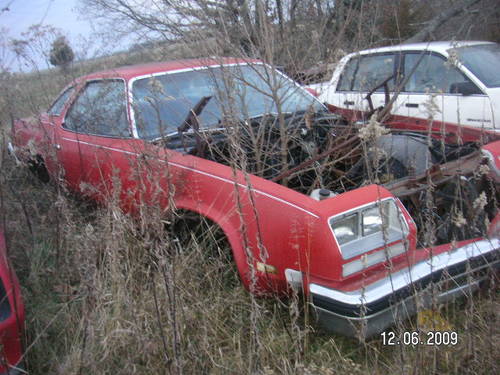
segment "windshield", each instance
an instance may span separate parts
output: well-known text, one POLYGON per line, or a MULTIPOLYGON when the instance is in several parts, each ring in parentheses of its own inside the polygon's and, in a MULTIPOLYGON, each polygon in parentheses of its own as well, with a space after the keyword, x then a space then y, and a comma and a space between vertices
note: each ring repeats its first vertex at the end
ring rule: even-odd
POLYGON ((500 71, 498 68, 500 65, 500 44, 484 44, 482 45, 468 46, 454 49, 456 52, 461 63, 466 67, 488 87, 500 87, 500 71))
POLYGON ((177 128, 181 126, 191 110, 204 97, 211 97, 198 117, 200 127, 219 127, 223 118, 249 119, 269 113, 278 113, 278 103, 281 111, 285 113, 311 110, 318 111, 323 109, 323 105, 288 78, 267 65, 251 65, 221 66, 161 75, 139 79, 134 82, 132 87, 134 115, 139 137, 150 140, 178 132, 177 128))

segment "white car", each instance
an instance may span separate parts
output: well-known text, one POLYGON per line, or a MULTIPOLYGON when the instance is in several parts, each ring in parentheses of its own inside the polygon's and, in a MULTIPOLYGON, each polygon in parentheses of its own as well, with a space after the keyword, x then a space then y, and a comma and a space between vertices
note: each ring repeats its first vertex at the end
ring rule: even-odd
POLYGON ((345 114, 357 111, 367 111, 371 109, 366 96, 371 92, 373 108, 384 106, 387 100, 383 85, 386 80, 390 96, 397 95, 391 110, 391 115, 425 119, 432 117, 433 121, 476 127, 500 131, 500 44, 478 41, 454 42, 446 41, 398 45, 361 51, 347 55, 339 62, 330 81, 314 88, 319 90, 319 99, 345 114))

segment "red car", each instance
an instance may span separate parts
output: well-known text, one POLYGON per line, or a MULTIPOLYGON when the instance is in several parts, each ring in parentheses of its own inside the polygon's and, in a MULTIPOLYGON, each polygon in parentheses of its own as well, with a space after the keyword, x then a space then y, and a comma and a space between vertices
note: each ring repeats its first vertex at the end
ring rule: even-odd
POLYGON ((15 274, 7 259, 5 240, 2 230, 0 228, 0 342, 1 346, 0 359, 0 374, 7 374, 12 375, 24 373, 22 371, 21 362, 23 357, 22 342, 22 335, 24 324, 24 305, 21 296, 19 283, 15 274))
POLYGON ((397 316, 406 317, 416 312, 415 294, 421 289, 422 307, 429 303, 430 283, 440 283, 443 288, 438 297, 439 302, 475 288, 488 271, 498 266, 500 223, 496 201, 496 184, 490 176, 496 174, 500 152, 497 134, 476 132, 465 141, 454 142, 448 133, 421 132, 411 127, 380 130, 377 122, 350 124, 328 110, 319 101, 286 76, 260 61, 223 58, 178 61, 125 67, 89 75, 73 81, 38 119, 18 120, 13 124, 13 143, 8 146, 17 159, 28 162, 43 180, 63 175, 68 187, 104 201, 118 191, 123 209, 134 214, 142 203, 166 208, 173 202, 176 208, 211 220, 221 228, 229 242, 242 282, 253 294, 289 293, 291 288, 300 289, 308 295, 321 323, 329 329, 348 335, 370 336, 393 324, 397 316), (482 140, 489 138, 489 149, 481 149, 482 140), (430 221, 437 227, 432 232, 427 225, 430 221), (365 166, 373 158, 375 169, 365 166), (467 195, 456 201, 459 190, 467 195), (451 276, 456 283, 446 282, 451 276))

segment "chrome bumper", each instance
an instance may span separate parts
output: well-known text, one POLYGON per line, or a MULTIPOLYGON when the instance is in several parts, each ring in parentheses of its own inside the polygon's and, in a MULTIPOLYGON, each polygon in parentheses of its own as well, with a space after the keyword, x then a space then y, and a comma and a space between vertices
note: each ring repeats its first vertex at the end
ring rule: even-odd
POLYGON ((477 241, 449 252, 440 254, 416 264, 411 267, 391 274, 385 278, 358 290, 347 292, 332 289, 316 284, 310 284, 309 289, 313 306, 320 324, 328 330, 352 337, 367 338, 379 333, 400 320, 412 316, 420 309, 429 307, 435 303, 442 303, 453 298, 465 295, 478 288, 481 281, 487 278, 487 270, 500 267, 500 239, 477 241))

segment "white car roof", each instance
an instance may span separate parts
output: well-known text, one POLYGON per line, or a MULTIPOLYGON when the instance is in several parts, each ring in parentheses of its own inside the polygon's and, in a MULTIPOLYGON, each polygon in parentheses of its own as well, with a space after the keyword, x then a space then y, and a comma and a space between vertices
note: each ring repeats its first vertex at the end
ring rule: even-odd
POLYGON ((402 44, 393 46, 381 47, 364 50, 358 52, 352 53, 348 56, 359 54, 366 54, 386 52, 401 51, 420 51, 424 50, 436 52, 448 57, 448 50, 452 48, 470 46, 484 44, 494 44, 493 42, 483 41, 436 41, 434 42, 412 43, 406 44, 402 44))

